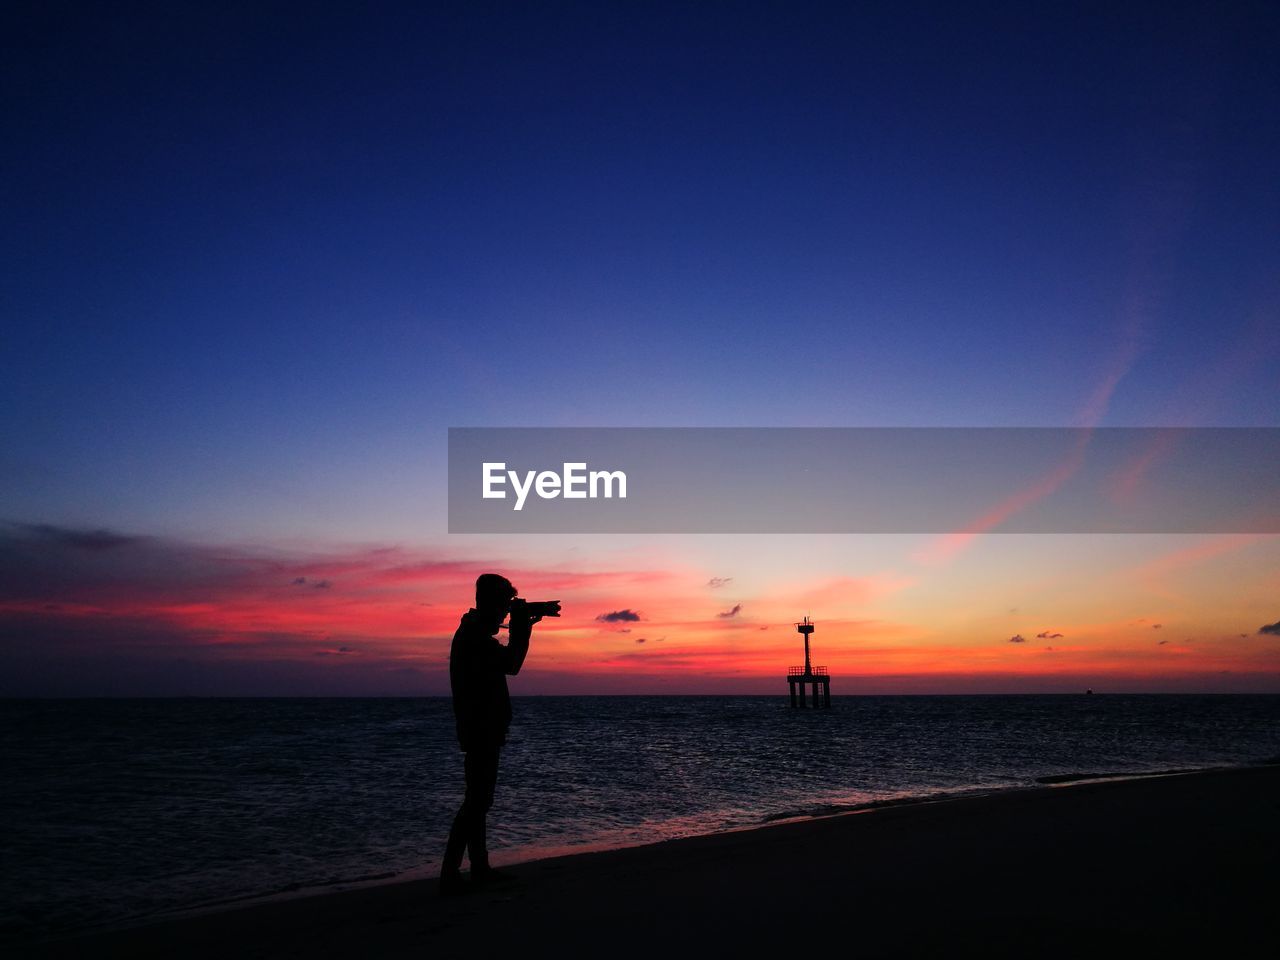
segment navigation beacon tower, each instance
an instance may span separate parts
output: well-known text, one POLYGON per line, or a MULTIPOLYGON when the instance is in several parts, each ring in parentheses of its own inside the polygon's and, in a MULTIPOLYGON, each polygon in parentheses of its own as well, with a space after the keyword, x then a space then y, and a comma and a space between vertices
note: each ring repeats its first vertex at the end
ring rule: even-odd
POLYGON ((827 708, 831 707, 830 690, 830 678, 826 666, 812 667, 810 653, 810 635, 814 632, 815 626, 807 615, 802 622, 796 624, 797 632, 804 636, 805 656, 803 667, 789 667, 787 676, 790 692, 790 702, 792 707, 804 708, 808 706, 806 699, 806 685, 812 684, 812 707, 817 708, 827 708))

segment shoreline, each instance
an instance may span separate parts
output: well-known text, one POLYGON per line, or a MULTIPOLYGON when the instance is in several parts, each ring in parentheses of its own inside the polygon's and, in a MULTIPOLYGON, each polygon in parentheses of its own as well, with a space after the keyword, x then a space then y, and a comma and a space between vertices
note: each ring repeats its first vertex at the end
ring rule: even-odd
MULTIPOLYGON (((1042 777, 1026 782, 987 787, 960 787, 844 804, 838 803, 772 814, 754 822, 675 836, 634 842, 588 841, 578 844, 533 844, 507 850, 492 850, 494 865, 506 869, 568 857, 642 849, 672 842, 751 832, 773 826, 868 813, 898 807, 941 803, 1051 788, 1071 787, 1083 784, 1157 778, 1254 767, 1280 762, 1278 759, 1243 765, 1172 769, 1144 772, 1076 773, 1042 777)), ((439 869, 433 865, 396 872, 355 877, 321 885, 297 886, 200 902, 87 926, 62 934, 25 943, 19 942, 18 947, 41 946, 71 938, 93 937, 127 932, 163 923, 180 922, 247 909, 410 883, 434 882, 439 869)))
MULTIPOLYGON (((823 809, 757 825, 627 847, 585 850, 503 864, 516 879, 509 889, 494 889, 444 901, 435 897, 435 880, 394 878, 202 907, 130 926, 82 932, 14 947, 35 956, 59 957, 118 951, 132 955, 275 956, 286 944, 311 943, 304 955, 341 955, 331 936, 317 935, 339 919, 343 937, 358 935, 365 955, 396 956, 427 944, 461 943, 475 914, 519 914, 523 930, 532 925, 558 941, 557 926, 578 926, 584 909, 603 937, 620 906, 608 894, 622 887, 641 900, 658 901, 675 926, 700 937, 708 934, 690 905, 738 910, 732 904, 788 874, 793 861, 778 845, 795 846, 798 873, 774 892, 784 901, 805 890, 811 899, 860 888, 867 874, 892 875, 918 895, 933 861, 955 868, 947 849, 973 836, 977 823, 994 821, 995 830, 972 852, 982 859, 1020 858, 1037 845, 1011 844, 1012 823, 1024 821, 1042 847, 1037 857, 1067 877, 1094 875, 1068 855, 1082 852, 1071 831, 1055 839, 1034 828, 1043 817, 1069 811, 1093 833, 1117 834, 1117 841, 1159 833, 1183 854, 1174 875, 1193 880, 1186 872, 1198 863, 1219 882, 1223 868, 1242 874, 1240 859, 1265 854, 1275 868, 1280 832, 1272 820, 1280 794, 1280 766, 1247 766, 1132 774, 1079 774, 1057 782, 1000 788, 982 793, 940 794, 873 802, 846 809, 823 809), (1246 831, 1267 841, 1251 845, 1206 843, 1207 835, 1221 829, 1246 831), (926 872, 916 879, 902 876, 900 858, 909 853, 926 872), (884 847, 884 834, 894 834, 902 847, 881 849, 879 863, 868 849, 884 847), (1199 822, 1202 836, 1191 835, 1190 822, 1199 822), (941 823, 940 846, 929 845, 941 823), (1163 809, 1172 805, 1185 808, 1177 816, 1163 809)), ((1152 883, 1171 880, 1169 870, 1129 863, 1127 869, 1146 870, 1152 883)), ((1247 903, 1250 891, 1239 888, 1234 904, 1247 903)), ((519 949, 522 939, 509 931, 511 949, 519 949)), ((1221 884, 1215 896, 1225 911, 1221 884)), ((1250 927, 1235 917, 1235 930, 1250 927)), ((1198 927, 1179 936, 1208 932, 1198 927)))

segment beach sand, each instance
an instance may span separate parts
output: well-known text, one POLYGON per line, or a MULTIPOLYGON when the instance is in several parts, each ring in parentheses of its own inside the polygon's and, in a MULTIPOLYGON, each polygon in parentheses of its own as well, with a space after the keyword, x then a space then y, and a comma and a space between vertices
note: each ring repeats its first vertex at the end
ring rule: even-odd
POLYGON ((775 952, 792 956, 937 956, 974 953, 1020 956, 1150 955, 1208 950, 1215 956, 1239 955, 1253 942, 1272 948, 1280 931, 1275 900, 1280 853, 1280 766, 1127 780, 1082 783, 883 808, 627 849, 542 860, 510 867, 514 882, 457 898, 439 899, 434 880, 394 884, 237 909, 44 945, 33 954, 50 957, 447 957, 539 955, 562 950, 569 956, 721 956, 775 952))

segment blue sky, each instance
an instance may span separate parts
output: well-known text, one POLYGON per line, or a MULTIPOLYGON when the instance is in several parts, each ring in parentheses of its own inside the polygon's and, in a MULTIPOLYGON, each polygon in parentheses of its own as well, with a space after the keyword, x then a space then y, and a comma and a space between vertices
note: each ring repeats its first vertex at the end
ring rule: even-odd
POLYGON ((700 4, 394 5, 334 10, 286 4, 12 7, 5 13, 3 198, 3 378, 0 382, 0 486, 7 519, 206 538, 442 542, 445 428, 461 425, 1276 425, 1280 230, 1277 14, 1266 4, 1041 6, 700 4))

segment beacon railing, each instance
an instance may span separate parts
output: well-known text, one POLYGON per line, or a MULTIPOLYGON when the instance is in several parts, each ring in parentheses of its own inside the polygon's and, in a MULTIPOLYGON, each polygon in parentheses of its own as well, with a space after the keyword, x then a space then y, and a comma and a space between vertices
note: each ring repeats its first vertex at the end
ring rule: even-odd
MULTIPOLYGON (((804 666, 788 667, 788 676, 805 676, 806 672, 804 666)), ((828 675, 828 668, 825 666, 812 667, 812 673, 807 675, 818 676, 824 676, 828 675)))

